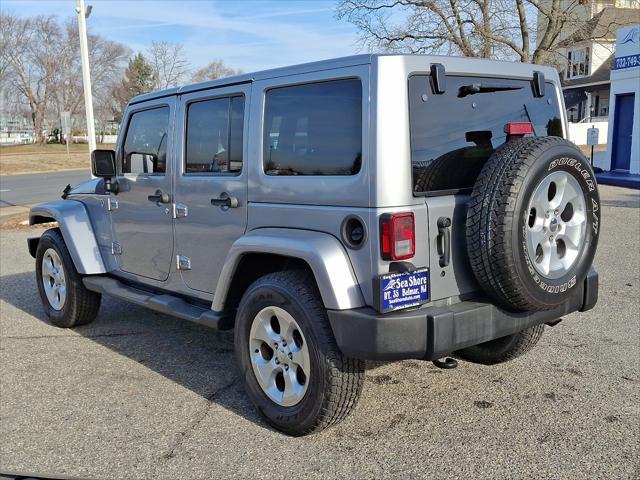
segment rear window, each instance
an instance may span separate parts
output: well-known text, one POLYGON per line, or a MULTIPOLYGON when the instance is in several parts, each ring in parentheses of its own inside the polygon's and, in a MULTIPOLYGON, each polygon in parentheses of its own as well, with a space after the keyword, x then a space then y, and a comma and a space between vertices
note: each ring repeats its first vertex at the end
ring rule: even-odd
POLYGON ((351 175, 358 173, 361 165, 362 133, 362 88, 360 80, 347 79, 276 88, 266 92, 263 143, 264 172, 268 175, 351 175))
POLYGON ((494 150, 506 141, 505 124, 512 122, 532 122, 535 136, 562 136, 562 124, 554 88, 551 83, 546 83, 546 95, 537 99, 533 94, 532 81, 522 80, 451 76, 446 76, 446 90, 444 94, 437 95, 432 92, 429 75, 416 75, 409 78, 409 96, 411 147, 414 192, 418 194, 448 194, 472 188, 481 168, 494 150), (481 92, 473 93, 472 84, 484 86, 481 92), (493 87, 499 87, 500 91, 487 91, 493 87))

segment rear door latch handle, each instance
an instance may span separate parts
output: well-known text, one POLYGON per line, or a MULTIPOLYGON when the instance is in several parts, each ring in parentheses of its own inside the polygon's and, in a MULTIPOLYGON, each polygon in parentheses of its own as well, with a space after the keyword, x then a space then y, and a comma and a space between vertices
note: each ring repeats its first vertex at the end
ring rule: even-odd
POLYGON ((437 245, 437 249, 439 257, 439 263, 440 267, 445 267, 449 265, 451 252, 451 219, 447 217, 439 217, 437 223, 438 230, 437 245))
POLYGON ((238 198, 231 196, 227 192, 222 192, 219 198, 211 199, 211 205, 221 207, 225 210, 229 208, 235 208, 239 206, 238 198))
POLYGON ((148 200, 154 202, 159 205, 162 204, 170 203, 171 199, 170 195, 167 193, 163 193, 160 189, 156 190, 156 191, 154 195, 150 195, 148 196, 148 200))

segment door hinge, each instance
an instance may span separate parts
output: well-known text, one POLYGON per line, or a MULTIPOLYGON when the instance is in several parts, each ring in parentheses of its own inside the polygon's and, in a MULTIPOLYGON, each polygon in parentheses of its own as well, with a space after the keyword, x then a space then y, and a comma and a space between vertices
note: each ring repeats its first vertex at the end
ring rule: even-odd
POLYGON ((187 217, 188 213, 188 208, 186 205, 179 203, 174 203, 173 206, 173 218, 178 218, 187 217))
POLYGON ((118 209, 119 204, 117 199, 110 196, 107 200, 107 205, 108 211, 112 211, 118 209))
POLYGON ((122 249, 121 245, 117 242, 112 242, 112 255, 122 255, 122 249))
POLYGON ((180 270, 191 270, 191 259, 183 255, 177 255, 177 269, 180 270))

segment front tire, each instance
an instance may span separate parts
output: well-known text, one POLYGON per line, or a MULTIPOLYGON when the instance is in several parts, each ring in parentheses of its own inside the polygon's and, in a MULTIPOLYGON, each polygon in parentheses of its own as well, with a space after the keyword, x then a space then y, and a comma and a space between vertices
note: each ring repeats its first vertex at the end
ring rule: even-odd
POLYGON ((46 230, 39 241, 36 253, 36 274, 38 290, 47 316, 54 325, 63 328, 69 328, 86 324, 94 320, 99 310, 101 301, 101 294, 90 291, 84 287, 81 277, 76 270, 59 228, 46 230))
POLYGON ((296 436, 317 432, 342 420, 353 410, 361 392, 364 379, 364 361, 345 357, 337 347, 326 313, 313 278, 305 271, 284 271, 266 275, 252 284, 243 295, 236 317, 235 334, 235 353, 247 393, 267 422, 278 430, 296 436))

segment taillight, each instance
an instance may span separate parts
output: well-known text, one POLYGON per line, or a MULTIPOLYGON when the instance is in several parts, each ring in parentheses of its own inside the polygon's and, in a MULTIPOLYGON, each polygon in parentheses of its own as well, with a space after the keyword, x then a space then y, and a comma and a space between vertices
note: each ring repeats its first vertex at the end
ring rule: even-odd
POLYGON ((403 260, 413 257, 415 253, 415 225, 413 213, 409 212, 395 214, 386 214, 381 217, 381 252, 383 260, 403 260))
POLYGON ((504 130, 507 135, 520 135, 531 134, 533 131, 532 123, 528 122, 511 122, 506 124, 504 130))

